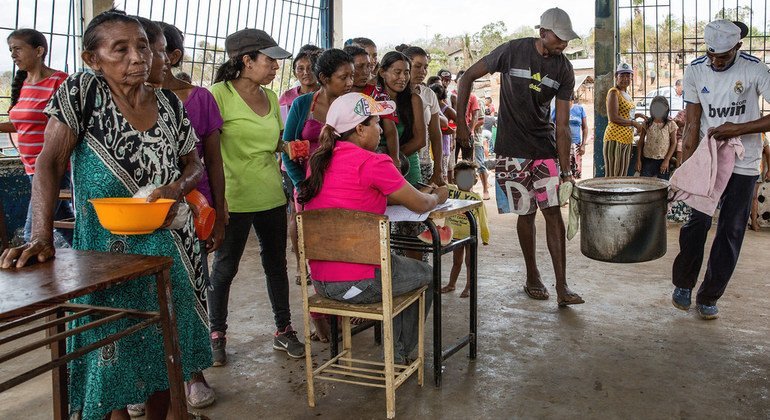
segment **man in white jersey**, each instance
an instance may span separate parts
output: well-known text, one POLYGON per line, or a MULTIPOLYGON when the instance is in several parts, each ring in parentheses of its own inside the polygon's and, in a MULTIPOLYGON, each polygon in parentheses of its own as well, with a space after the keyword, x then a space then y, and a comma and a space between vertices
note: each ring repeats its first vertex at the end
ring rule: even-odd
MULTIPOLYGON (((686 124, 683 139, 683 159, 688 159, 697 147, 700 140, 707 133, 719 141, 739 137, 745 149, 745 158, 736 160, 732 175, 721 198, 721 206, 716 235, 713 242, 704 279, 697 293, 696 304, 699 314, 704 319, 714 319, 718 317, 717 301, 724 292, 736 265, 747 225, 755 183, 759 175, 762 146, 760 133, 770 130, 770 116, 760 117, 759 96, 770 102, 770 69, 757 58, 741 51, 741 40, 748 30, 742 23, 716 19, 705 27, 704 40, 707 47, 707 54, 695 60, 687 67, 684 77, 684 100, 686 104, 686 124)), ((691 304, 691 292, 697 282, 704 255, 704 248, 708 231, 712 224, 712 217, 693 209, 690 220, 680 229, 680 252, 673 263, 672 278, 675 289, 672 296, 673 306, 687 311, 691 304)))

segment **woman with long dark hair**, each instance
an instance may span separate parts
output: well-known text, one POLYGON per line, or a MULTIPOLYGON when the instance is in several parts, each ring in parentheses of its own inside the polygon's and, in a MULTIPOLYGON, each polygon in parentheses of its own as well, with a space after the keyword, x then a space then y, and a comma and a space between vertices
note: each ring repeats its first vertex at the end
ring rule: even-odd
MULTIPOLYGON (((326 115, 330 106, 336 98, 350 92, 353 84, 353 60, 348 54, 339 49, 330 49, 323 52, 315 62, 315 75, 321 86, 318 91, 301 96, 294 101, 287 117, 283 137, 283 141, 306 140, 310 142, 310 155, 319 147, 319 135, 326 121, 326 115)), ((283 154, 283 160, 288 174, 295 186, 305 179, 306 169, 305 165, 290 160, 288 154, 283 154)))
POLYGON ((420 47, 403 45, 395 48, 411 60, 410 82, 412 90, 418 94, 422 100, 424 121, 426 125, 428 144, 420 149, 418 155, 423 182, 444 185, 442 174, 442 156, 443 158, 441 127, 440 128, 441 111, 436 94, 423 83, 428 73, 429 57, 426 51, 420 47))
MULTIPOLYGON (((49 118, 42 112, 59 87, 67 77, 66 73, 52 69, 45 64, 45 59, 48 53, 48 44, 44 34, 33 29, 17 29, 8 36, 7 41, 13 62, 18 67, 11 85, 11 99, 9 113, 10 122, 0 123, 0 132, 16 133, 17 147, 27 175, 32 183, 34 179, 36 159, 43 149, 45 128, 49 118)), ((74 216, 69 202, 57 201, 55 213, 56 220, 67 219, 74 216)), ((22 236, 26 242, 30 239, 32 227, 32 211, 30 203, 22 236)), ((68 243, 72 243, 72 231, 68 229, 57 230, 68 243)), ((70 190, 70 177, 68 175, 62 178, 60 189, 70 190)))
MULTIPOLYGON (((327 113, 331 105, 338 97, 350 92, 353 85, 353 58, 343 51, 338 49, 329 49, 320 54, 315 63, 315 75, 321 86, 318 91, 301 96, 294 101, 288 115, 283 136, 284 141, 305 140, 310 142, 310 155, 320 146, 319 137, 326 120, 327 113)), ((287 172, 295 188, 306 177, 306 164, 290 160, 288 155, 284 153, 282 157, 287 172)), ((315 328, 312 338, 328 343, 330 328, 325 316, 321 314, 312 314, 315 328)), ((295 252, 297 268, 299 274, 299 254, 295 252)), ((297 283, 302 282, 298 274, 297 283)), ((295 229, 291 234, 296 235, 295 229)), ((294 196, 289 198, 294 201, 294 196)))
POLYGON ((225 340, 230 286, 236 274, 251 228, 255 229, 261 248, 261 257, 276 328, 272 348, 287 352, 292 359, 304 357, 304 345, 300 343, 291 325, 286 255, 287 220, 286 201, 279 168, 275 153, 281 151, 280 133, 283 128, 277 95, 267 87, 274 79, 279 68, 278 60, 288 58, 291 54, 283 49, 264 31, 245 28, 226 37, 225 46, 229 59, 219 67, 214 84, 209 88, 217 103, 224 122, 220 137, 226 187, 225 194, 229 217, 222 246, 216 251, 210 280, 211 286, 208 295, 209 317, 214 358, 221 366, 226 363, 225 340))
POLYGON ((387 95, 395 101, 398 121, 396 125, 400 152, 404 154, 409 161, 409 170, 405 177, 410 184, 415 185, 423 181, 420 170, 418 151, 427 144, 426 139, 426 127, 423 110, 423 102, 418 93, 412 91, 410 80, 411 60, 401 52, 391 51, 384 55, 380 64, 377 79, 377 85, 382 88, 387 95))
MULTIPOLYGON (((307 209, 338 208, 384 214, 387 202, 397 203, 417 212, 428 211, 447 199, 448 191, 446 187, 438 187, 427 192, 420 192, 404 180, 388 156, 374 153, 380 138, 379 116, 392 113, 393 103, 377 102, 362 93, 349 93, 337 99, 329 108, 325 125, 320 134, 320 148, 310 157, 310 176, 300 184, 298 200, 307 209)), ((382 301, 380 268, 372 265, 310 260, 309 264, 314 286, 318 293, 328 298, 351 303, 373 303, 382 301)), ((426 312, 432 301, 432 269, 427 263, 395 255, 391 256, 393 296, 397 296, 426 285, 430 288, 426 293, 426 312)), ((394 319, 395 359, 397 364, 404 364, 417 343, 417 324, 419 313, 417 305, 413 304, 394 319)))

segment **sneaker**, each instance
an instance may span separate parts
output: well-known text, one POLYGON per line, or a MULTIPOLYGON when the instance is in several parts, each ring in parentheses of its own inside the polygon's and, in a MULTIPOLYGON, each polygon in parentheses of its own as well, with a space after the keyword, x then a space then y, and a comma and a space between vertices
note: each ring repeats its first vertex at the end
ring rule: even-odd
POLYGON ((141 417, 145 415, 145 405, 146 404, 143 403, 139 404, 130 404, 126 406, 129 416, 132 418, 141 417))
POLYGON ((215 331, 211 333, 210 338, 212 353, 213 362, 213 366, 217 367, 226 365, 227 361, 226 347, 226 343, 225 332, 215 331))
POLYGON ((716 305, 717 304, 711 305, 696 304, 697 311, 700 317, 705 320, 712 320, 718 318, 718 309, 716 305))
POLYGON ((688 311, 691 305, 691 295, 692 289, 688 289, 684 288, 676 287, 672 295, 672 300, 673 306, 681 310, 688 311))
POLYGON ((186 387, 187 403, 192 407, 198 409, 205 408, 212 405, 215 401, 215 393, 204 380, 192 383, 188 383, 186 387))
POLYGON ((290 357, 295 358, 302 358, 305 354, 305 345, 299 341, 297 337, 296 331, 294 331, 291 325, 288 325, 283 332, 279 331, 275 332, 273 347, 275 349, 287 352, 290 357))

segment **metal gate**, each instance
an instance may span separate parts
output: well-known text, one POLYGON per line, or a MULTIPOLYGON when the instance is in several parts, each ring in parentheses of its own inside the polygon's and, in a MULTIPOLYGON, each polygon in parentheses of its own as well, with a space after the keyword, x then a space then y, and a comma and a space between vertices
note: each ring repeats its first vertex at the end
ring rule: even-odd
MULTIPOLYGON (((632 64, 635 73, 630 90, 641 113, 647 110, 649 100, 656 94, 660 93, 669 98, 677 80, 682 79, 685 67, 694 59, 704 54, 703 31, 706 24, 713 19, 739 20, 749 26, 749 34, 743 41, 741 49, 757 57, 765 63, 770 63, 768 8, 768 0, 618 0, 616 26, 617 41, 616 45, 618 60, 632 64)), ((762 109, 767 113, 767 106, 762 109)))
MULTIPOLYGON (((184 32, 186 54, 182 68, 191 78, 194 84, 206 86, 212 83, 218 66, 225 61, 224 40, 228 34, 247 27, 262 29, 272 35, 280 45, 295 54, 302 45, 309 43, 327 47, 331 45, 331 0, 115 0, 115 6, 129 13, 173 24, 184 32)), ((7 2, 12 7, 0 15, 0 34, 4 39, 16 28, 33 28, 44 33, 48 38, 49 43, 48 66, 70 73, 81 70, 82 64, 80 58, 85 6, 95 0, 3 0, 3 8, 7 2)), ((10 99, 10 85, 16 70, 9 56, 0 59, 0 121, 6 120, 10 99)), ((271 88, 280 93, 294 83, 290 60, 285 60, 271 88)), ((14 151, 6 135, 0 135, 0 153, 14 151)))
MULTIPOLYGON (((595 51, 595 106, 594 176, 604 176, 603 137, 608 120, 605 104, 606 91, 614 84, 613 75, 616 63, 623 61, 633 65, 635 72, 630 91, 639 112, 648 113, 648 105, 652 97, 658 94, 668 97, 670 102, 674 94, 677 80, 682 79, 686 66, 697 57, 705 54, 703 31, 706 24, 715 19, 740 20, 750 28, 749 33, 743 40, 742 50, 756 56, 766 63, 770 63, 770 25, 768 13, 768 0, 596 0, 595 51)), ((763 114, 770 112, 767 104, 762 102, 763 114)))
MULTIPOLYGON (((328 10, 329 1, 315 0, 123 0, 115 3, 128 13, 143 16, 152 20, 163 21, 175 25, 184 33, 186 54, 182 69, 191 76, 193 83, 206 86, 212 83, 218 66, 226 60, 224 41, 227 35, 244 28, 255 28, 264 30, 274 38, 277 43, 292 53, 296 53, 302 45, 309 43, 320 46, 322 40, 321 23, 322 17, 328 10)), ((289 60, 287 59, 273 84, 273 89, 280 92, 289 87, 292 82, 292 74, 289 60)))

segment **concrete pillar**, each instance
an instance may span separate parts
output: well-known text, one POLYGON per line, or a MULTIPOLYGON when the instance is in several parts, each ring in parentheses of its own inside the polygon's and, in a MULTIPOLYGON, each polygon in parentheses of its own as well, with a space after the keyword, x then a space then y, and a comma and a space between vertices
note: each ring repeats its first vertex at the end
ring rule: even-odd
POLYGON ((603 156, 603 137, 608 121, 608 116, 606 108, 606 97, 607 93, 614 83, 614 77, 616 50, 616 0, 596 0, 595 7, 596 12, 595 21, 595 83, 594 96, 595 118, 594 125, 595 129, 594 138, 594 177, 601 177, 605 176, 605 164, 603 156))
POLYGON ((321 33, 320 46, 324 48, 342 48, 344 41, 342 38, 342 14, 343 0, 321 0, 321 7, 320 25, 321 33))
POLYGON ((345 39, 343 37, 343 0, 333 0, 333 7, 331 12, 333 17, 333 40, 332 44, 334 48, 343 48, 345 39))
POLYGON ((93 17, 113 7, 113 0, 83 0, 83 28, 85 29, 93 17))

